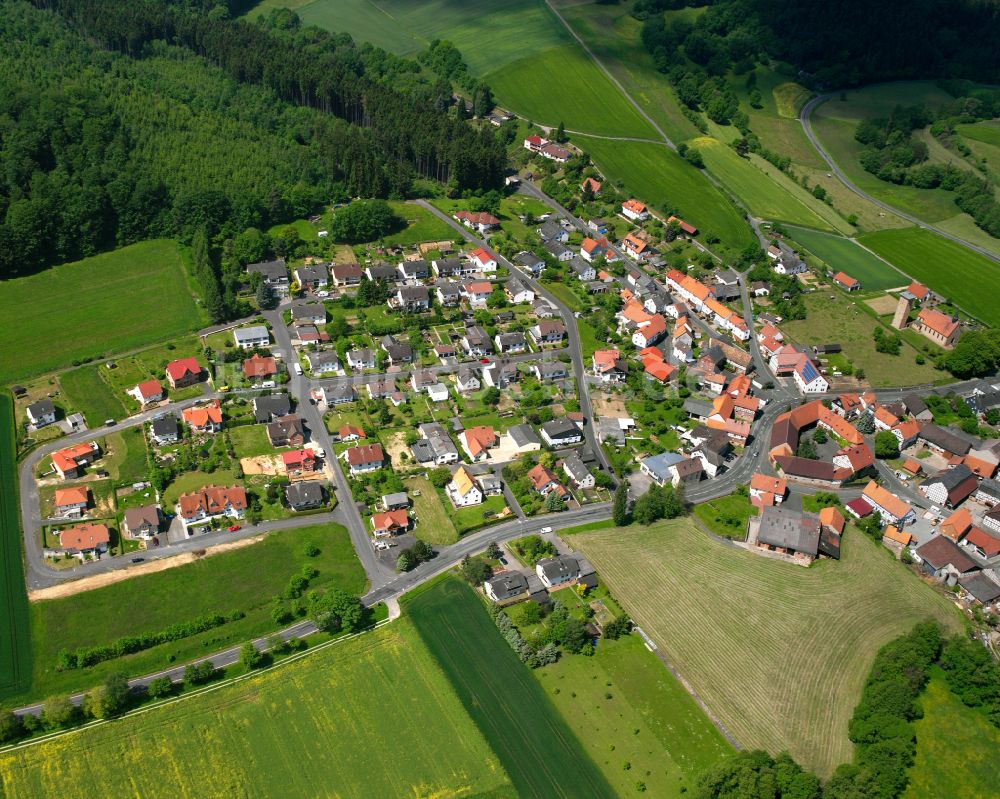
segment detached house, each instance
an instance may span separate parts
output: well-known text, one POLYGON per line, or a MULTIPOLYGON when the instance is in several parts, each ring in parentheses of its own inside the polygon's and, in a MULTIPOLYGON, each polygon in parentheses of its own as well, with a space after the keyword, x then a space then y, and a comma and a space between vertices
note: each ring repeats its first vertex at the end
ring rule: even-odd
POLYGON ((165 398, 165 393, 162 386, 158 380, 149 380, 138 384, 126 392, 131 396, 142 406, 144 406, 161 401, 165 398))
POLYGON ((374 351, 368 348, 360 348, 348 351, 347 356, 347 362, 351 369, 356 371, 359 370, 374 369, 376 365, 376 357, 374 351))
POLYGON ((456 507, 467 507, 481 504, 483 500, 483 492, 474 479, 464 466, 460 466, 453 475, 451 482, 446 486, 445 493, 456 507))
POLYGON ((107 550, 110 543, 110 530, 106 525, 97 523, 86 523, 57 531, 59 538, 61 552, 79 558, 81 561, 89 557, 98 557, 107 550))
POLYGON ((861 289, 861 283, 856 279, 848 275, 842 271, 835 273, 832 281, 846 291, 853 292, 861 289))
POLYGON ((398 269, 400 275, 403 281, 412 284, 419 282, 426 279, 430 276, 430 270, 426 261, 422 260, 416 260, 414 261, 405 261, 399 264, 398 269))
POLYGON ((528 329, 528 334, 534 343, 539 346, 549 344, 561 344, 566 336, 566 327, 561 321, 551 320, 542 320, 537 324, 528 329))
POLYGON ((493 348, 489 334, 481 327, 477 325, 466 327, 462 342, 462 346, 470 357, 482 357, 491 353, 493 348))
POLYGON ((507 333, 498 333, 494 339, 498 353, 513 354, 522 353, 527 351, 527 342, 523 333, 519 332, 511 332, 507 333))
POLYGON ((248 265, 247 270, 248 274, 259 274, 263 283, 269 287, 273 294, 279 297, 288 297, 290 282, 286 263, 282 258, 274 261, 257 263, 248 265))
POLYGON ((461 288, 457 284, 449 282, 441 282, 436 287, 436 294, 438 301, 441 305, 446 307, 460 305, 462 294, 461 288))
POLYGON ((221 409, 218 399, 209 404, 187 408, 182 411, 182 417, 194 433, 218 433, 222 428, 223 418, 221 409))
POLYGON ((295 279, 301 288, 314 290, 325 288, 329 283, 329 273, 326 264, 311 264, 297 267, 294 272, 295 279))
POLYGON ((89 503, 89 490, 84 486, 76 486, 56 489, 53 502, 55 516, 63 518, 78 518, 85 514, 89 503))
POLYGON ((305 440, 305 431, 302 419, 298 415, 290 414, 279 418, 267 425, 266 430, 271 445, 275 447, 302 447, 305 440))
POLYGON ((644 204, 634 199, 622 203, 621 210, 622 215, 634 222, 644 221, 649 218, 649 212, 644 204))
POLYGON ((493 290, 493 285, 488 281, 474 281, 463 284, 462 290, 471 307, 476 308, 484 308, 493 290))
POLYGON ((530 303, 534 302, 535 294, 533 290, 529 288, 515 276, 508 279, 504 286, 504 290, 508 300, 514 304, 530 303))
POLYGON ((202 368, 195 358, 185 358, 170 362, 166 367, 166 378, 171 388, 183 388, 202 381, 202 368))
POLYGON ((348 465, 351 474, 356 474, 374 471, 384 466, 385 457, 381 444, 367 444, 350 448, 344 452, 343 457, 348 465))
POLYGON ((362 270, 359 264, 355 263, 349 263, 347 264, 336 264, 332 266, 330 270, 333 284, 339 287, 355 286, 361 283, 362 270))
POLYGON ((566 499, 568 496, 568 491, 561 484, 555 474, 542 464, 537 464, 526 474, 534 490, 542 496, 546 496, 551 492, 555 491, 561 498, 566 499))
POLYGON ((482 234, 485 234, 500 227, 500 220, 496 217, 486 212, 473 212, 461 210, 453 213, 453 218, 462 223, 466 227, 482 234))
POLYGON ((583 440, 583 433, 577 425, 565 418, 551 420, 540 427, 541 437, 549 446, 562 447, 578 443, 583 440))
POLYGON ((287 452, 282 452, 281 457, 282 465, 286 474, 290 477, 297 477, 315 472, 317 467, 317 460, 315 452, 310 449, 304 448, 287 452))
POLYGON ((270 337, 267 327, 263 325, 256 325, 243 328, 238 328, 233 331, 234 340, 237 347, 244 349, 252 349, 256 347, 266 347, 270 342, 270 337))
POLYGON ((498 444, 498 438, 492 427, 486 426, 470 427, 459 434, 459 440, 470 461, 477 462, 486 459, 489 455, 488 450, 498 444))
POLYGON ((158 535, 162 521, 161 509, 157 506, 153 504, 125 509, 123 520, 123 532, 126 536, 135 539, 149 540, 158 535))
POLYGON ((495 256, 487 250, 483 248, 478 248, 469 254, 470 261, 475 267, 478 272, 487 273, 495 272, 497 268, 497 261, 495 256))
POLYGON ((325 306, 319 303, 298 305, 292 307, 291 312, 291 317, 294 325, 324 325, 327 320, 327 314, 325 306))
POLYGON ((594 351, 592 358, 592 365, 594 373, 603 383, 618 382, 623 381, 627 374, 627 365, 621 357, 620 351, 616 349, 594 351))
POLYGON ((274 357, 255 355, 250 358, 243 361, 242 369, 245 377, 251 382, 272 381, 278 372, 277 362, 274 357))
POLYGON ((28 405, 26 409, 27 416, 30 424, 36 428, 40 428, 53 423, 56 421, 56 410, 53 402, 48 399, 44 399, 35 402, 28 405))
POLYGON ((428 310, 430 306, 430 298, 428 289, 423 286, 404 286, 397 289, 396 294, 389 301, 390 307, 407 312, 422 312, 428 310))

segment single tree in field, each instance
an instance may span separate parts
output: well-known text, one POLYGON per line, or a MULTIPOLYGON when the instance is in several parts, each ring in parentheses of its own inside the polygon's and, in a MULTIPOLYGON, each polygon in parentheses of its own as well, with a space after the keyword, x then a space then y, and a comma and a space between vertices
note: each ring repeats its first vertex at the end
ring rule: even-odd
POLYGON ((502 554, 501 549, 497 542, 491 542, 488 546, 486 550, 487 557, 496 560, 500 558, 502 554))

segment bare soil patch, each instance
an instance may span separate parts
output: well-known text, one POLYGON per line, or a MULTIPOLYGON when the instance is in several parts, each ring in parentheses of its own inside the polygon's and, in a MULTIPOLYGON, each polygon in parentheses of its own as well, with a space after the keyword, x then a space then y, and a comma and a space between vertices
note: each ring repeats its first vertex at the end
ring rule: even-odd
POLYGON ((864 303, 872 308, 877 314, 882 315, 893 313, 897 306, 899 300, 889 295, 885 295, 872 299, 868 300, 864 303))

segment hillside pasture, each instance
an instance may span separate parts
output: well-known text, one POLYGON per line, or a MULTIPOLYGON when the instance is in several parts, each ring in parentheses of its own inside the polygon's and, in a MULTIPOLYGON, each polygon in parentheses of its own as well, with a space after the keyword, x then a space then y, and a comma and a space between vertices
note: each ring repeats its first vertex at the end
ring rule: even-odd
POLYGON ((836 214, 817 200, 771 165, 763 160, 761 168, 751 159, 741 158, 733 149, 714 138, 702 136, 691 140, 690 145, 697 148, 704 158, 706 168, 722 182, 729 190, 743 201, 754 216, 766 219, 793 222, 825 230, 835 229, 827 217, 836 218, 836 214), (769 175, 763 170, 769 168, 773 174, 769 175), (816 204, 822 206, 821 210, 815 209, 816 204))
POLYGON ((247 680, 120 720, 0 756, 0 786, 6 799, 59 795, 64 799, 89 799, 96 796, 141 796, 149 799, 322 796, 362 799, 373 797, 448 797, 452 799, 513 799, 516 795, 500 764, 411 624, 403 619, 247 680))
POLYGON ((655 641, 661 651, 744 748, 761 747, 775 753, 786 749, 805 767, 827 778, 836 766, 852 758, 852 745, 847 736, 848 724, 877 649, 925 618, 935 618, 956 632, 962 623, 954 607, 902 567, 889 553, 852 527, 845 534, 842 561, 822 561, 808 568, 765 558, 715 542, 684 519, 624 530, 613 528, 574 536, 574 543, 595 566, 618 601, 655 641))
POLYGON ((271 599, 283 591, 291 578, 307 564, 320 571, 310 586, 336 586, 356 595, 364 592, 365 576, 343 527, 331 524, 271 533, 259 541, 188 563, 58 599, 36 601, 31 604, 31 628, 34 657, 33 697, 43 698, 51 694, 89 688, 109 673, 122 670, 132 676, 147 673, 278 629, 271 616, 271 599), (187 622, 208 613, 227 614, 237 609, 245 613, 245 617, 209 631, 82 670, 55 671, 59 650, 108 644, 123 636, 143 632, 155 632, 177 622, 187 622), (316 557, 307 557, 305 549, 310 542, 321 550, 316 557))
POLYGON ((151 240, 75 262, 57 266, 33 275, 0 282, 0 317, 6 321, 0 327, 0 384, 69 365, 74 360, 128 350, 164 340, 198 327, 204 320, 193 299, 186 280, 185 267, 177 243, 171 240, 151 240))
POLYGON ((742 249, 755 240, 748 225, 734 205, 698 171, 665 146, 653 143, 612 141, 590 137, 578 136, 573 140, 588 152, 607 178, 624 185, 625 190, 651 206, 675 208, 684 219, 699 228, 702 236, 716 235, 724 245, 735 249, 742 249))
POLYGON ((623 96, 578 44, 570 43, 522 58, 484 76, 501 105, 537 123, 553 127, 563 123, 567 130, 598 135, 654 138, 656 133, 648 123, 623 96))
POLYGON ((861 281, 863 290, 883 290, 908 285, 910 281, 907 277, 850 239, 800 227, 785 226, 788 234, 792 239, 834 271, 843 271, 861 281))
POLYGON ((479 597, 464 583, 451 576, 404 599, 404 617, 411 620, 487 742, 492 748, 520 796, 565 796, 608 797, 616 795, 576 738, 576 733, 562 718, 528 668, 521 663, 488 615, 479 597))
POLYGON ((911 228, 875 232, 859 237, 859 241, 895 265, 902 271, 925 284, 986 324, 1000 326, 1000 291, 994 290, 1000 283, 1000 264, 927 230, 911 228), (984 286, 994 289, 984 291, 984 286))

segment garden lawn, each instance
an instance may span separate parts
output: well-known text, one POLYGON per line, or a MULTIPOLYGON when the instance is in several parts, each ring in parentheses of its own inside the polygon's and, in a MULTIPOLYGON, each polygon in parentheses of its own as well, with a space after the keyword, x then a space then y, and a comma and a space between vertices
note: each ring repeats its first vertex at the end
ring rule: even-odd
POLYGON ((760 168, 750 158, 741 158, 731 147, 714 138, 703 136, 689 142, 703 155, 707 169, 719 179, 729 190, 743 201, 754 216, 766 219, 793 222, 825 230, 834 230, 830 219, 836 219, 837 214, 767 162, 762 160, 760 168), (773 177, 765 174, 764 169, 773 170, 773 177))
POLYGON ((412 503, 412 513, 418 518, 414 531, 416 537, 432 545, 446 545, 454 543, 458 540, 458 534, 443 504, 447 500, 440 497, 437 491, 427 479, 420 477, 409 477, 404 479, 404 485, 412 503), (419 496, 414 496, 414 489, 421 491, 419 496))
POLYGON ((785 229, 790 237, 834 272, 843 271, 861 281, 863 291, 877 289, 884 290, 908 285, 910 281, 906 276, 850 239, 813 230, 785 225, 785 229))
POLYGON ((116 396, 100 372, 106 368, 100 364, 77 368, 59 375, 59 383, 66 402, 75 410, 83 413, 89 428, 98 429, 109 419, 119 420, 126 415, 126 410, 121 400, 116 396))
POLYGON ((636 633, 615 641, 600 639, 594 656, 564 655, 557 663, 532 671, 569 728, 584 731, 580 742, 620 797, 634 793, 638 782, 645 783, 647 795, 658 797, 681 797, 693 789, 697 777, 733 750, 686 690, 647 647, 636 633))
POLYGON ((196 328, 204 321, 192 298, 178 245, 173 240, 152 240, 0 283, 0 317, 6 321, 0 328, 0 384, 68 365, 74 360, 123 351, 167 339, 196 328))
POLYGON ((277 450, 272 446, 267 435, 266 425, 260 424, 252 424, 231 427, 228 431, 237 458, 248 458, 258 456, 276 454, 277 450))
MULTIPOLYGON (((786 321, 781 324, 785 336, 799 343, 810 344, 840 343, 843 348, 843 355, 853 366, 855 371, 863 368, 866 380, 876 387, 918 385, 932 383, 943 375, 929 363, 917 365, 915 359, 919 353, 904 339, 898 356, 876 352, 873 332, 879 323, 841 290, 835 287, 823 287, 814 293, 803 296, 808 314, 806 320, 786 321)), ((889 328, 883 328, 889 333, 894 332, 889 328)))
POLYGON ((587 151, 608 179, 622 182, 626 190, 645 203, 658 209, 674 208, 682 218, 699 228, 702 239, 712 235, 717 236, 723 244, 734 249, 742 249, 754 241, 750 228, 734 205, 698 171, 665 146, 653 143, 613 141, 581 136, 573 138, 577 144, 587 151))
POLYGON ((0 390, 0 573, 2 577, 0 593, 0 697, 15 693, 26 688, 30 680, 32 656, 29 615, 23 568, 21 529, 19 522, 18 491, 13 403, 9 394, 0 390))
POLYGON ((983 286, 1000 287, 1000 264, 929 231, 917 228, 906 229, 881 231, 861 236, 859 240, 868 247, 909 275, 927 285, 933 290, 956 304, 963 310, 991 326, 1000 326, 1000 290, 983 291, 983 286))
POLYGON ((410 622, 401 620, 242 682, 0 757, 0 783, 7 799, 57 795, 69 799, 122 795, 169 799, 186 796, 215 799, 234 797, 335 795, 347 799, 412 796, 490 799, 514 799, 517 795, 499 762, 410 622))
POLYGON ((750 502, 749 497, 734 493, 714 500, 696 505, 693 510, 694 516, 712 532, 723 537, 742 541, 746 539, 747 524, 752 515, 756 515, 756 509, 750 502))
POLYGON ((677 669, 727 729, 746 748, 762 747, 776 754, 785 748, 805 767, 827 778, 838 764, 851 760, 854 750, 847 736, 848 725, 877 649, 922 620, 933 617, 955 632, 962 626, 956 608, 898 563, 888 552, 852 527, 845 534, 841 561, 821 561, 808 568, 766 558, 713 541, 685 518, 646 527, 614 528, 574 536, 574 545, 589 559, 620 604, 656 642, 665 658, 677 669))
POLYGON ((54 693, 88 689, 109 673, 120 670, 135 676, 189 660, 277 629, 271 617, 271 599, 284 590, 289 580, 307 564, 317 569, 320 575, 309 583, 311 587, 336 586, 360 596, 367 581, 344 528, 333 523, 270 533, 260 541, 165 570, 136 577, 61 599, 31 603, 34 670, 31 694, 41 699, 54 693), (108 644, 121 637, 141 632, 152 632, 211 613, 227 614, 234 610, 242 610, 247 616, 206 632, 82 670, 55 671, 59 650, 108 644), (310 542, 321 550, 317 557, 307 557, 304 550, 310 542))
POLYGON ((923 710, 923 718, 916 720, 917 749, 916 760, 909 772, 909 784, 903 799, 935 799, 952 796, 967 799, 988 799, 995 797, 1000 779, 1000 762, 997 757, 1000 746, 1000 730, 990 724, 982 712, 967 707, 949 689, 943 672, 936 669, 919 700, 923 710))
POLYGON ((521 663, 488 615, 479 597, 464 583, 452 576, 403 600, 405 617, 412 621, 480 731, 495 752, 519 796, 608 797, 616 795, 578 740, 576 733, 555 708, 527 667, 521 663))
POLYGON ((507 506, 503 495, 485 497, 481 504, 462 508, 455 508, 444 498, 439 499, 450 515, 455 528, 459 536, 471 531, 501 521, 494 515, 503 511, 507 506), (486 517, 492 514, 490 518, 486 517))

